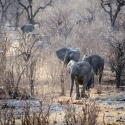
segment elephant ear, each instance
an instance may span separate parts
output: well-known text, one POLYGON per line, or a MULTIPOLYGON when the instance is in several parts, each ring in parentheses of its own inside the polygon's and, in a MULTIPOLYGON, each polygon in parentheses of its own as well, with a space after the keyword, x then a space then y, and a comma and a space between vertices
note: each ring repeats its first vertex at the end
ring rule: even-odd
POLYGON ((67 47, 63 47, 65 48, 62 48, 56 51, 56 54, 58 58, 62 61, 64 61, 64 58, 67 52, 68 48, 67 47))

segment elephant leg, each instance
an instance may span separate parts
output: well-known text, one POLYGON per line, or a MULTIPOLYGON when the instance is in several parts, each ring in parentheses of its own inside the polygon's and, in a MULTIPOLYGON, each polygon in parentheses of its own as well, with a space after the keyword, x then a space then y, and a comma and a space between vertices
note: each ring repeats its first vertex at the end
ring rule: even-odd
POLYGON ((102 73, 100 73, 99 76, 99 84, 101 84, 102 77, 102 73))
POLYGON ((93 76, 90 81, 90 85, 89 88, 93 88, 94 86, 94 76, 93 76))
POLYGON ((87 84, 86 82, 83 86, 83 88, 81 92, 81 98, 84 98, 85 97, 86 99, 87 95, 86 96, 85 91, 87 84))
POLYGON ((88 86, 87 87, 88 94, 88 98, 90 98, 90 89, 92 86, 93 85, 94 87, 94 80, 93 82, 94 78, 95 77, 92 77, 89 82, 88 86))
POLYGON ((88 84, 86 88, 87 94, 84 94, 85 99, 86 98, 89 98, 90 96, 90 86, 88 84))
POLYGON ((90 90, 88 86, 88 98, 90 98, 90 90))
POLYGON ((81 93, 81 98, 87 97, 86 96, 85 92, 87 85, 88 82, 87 81, 87 76, 85 76, 83 82, 83 87, 81 93))
POLYGON ((99 92, 97 93, 101 94, 101 88, 102 90, 101 83, 102 77, 102 73, 100 73, 99 76, 99 92))
POLYGON ((79 84, 76 80, 75 82, 76 86, 76 100, 80 99, 80 95, 79 88, 79 84))

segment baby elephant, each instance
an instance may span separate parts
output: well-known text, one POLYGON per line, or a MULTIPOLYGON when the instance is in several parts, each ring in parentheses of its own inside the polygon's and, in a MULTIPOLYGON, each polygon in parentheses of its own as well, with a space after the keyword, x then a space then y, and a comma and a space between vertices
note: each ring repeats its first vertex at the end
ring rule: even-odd
MULTIPOLYGON (((93 87, 94 87, 94 72, 92 67, 88 62, 84 61, 80 62, 76 62, 72 60, 68 63, 69 70, 71 77, 71 84, 70 93, 70 97, 71 97, 73 89, 74 83, 75 80, 76 88, 76 99, 79 99, 80 97, 79 86, 80 85, 78 84, 83 85, 81 93, 81 96, 82 98, 85 97, 85 90, 88 89, 88 93, 89 93, 89 89, 93 87)), ((90 96, 90 94, 87 95, 90 96)))

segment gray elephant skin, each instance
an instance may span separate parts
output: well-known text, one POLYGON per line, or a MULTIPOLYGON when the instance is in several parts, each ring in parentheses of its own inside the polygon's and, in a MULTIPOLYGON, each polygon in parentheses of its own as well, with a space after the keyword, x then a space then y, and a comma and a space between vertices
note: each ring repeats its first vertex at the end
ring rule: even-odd
POLYGON ((101 83, 103 71, 104 69, 104 60, 101 56, 97 55, 84 55, 83 60, 84 61, 88 62, 93 68, 95 74, 98 75, 99 81, 99 83, 101 83))
POLYGON ((85 97, 85 90, 88 89, 88 93, 89 93, 89 89, 93 87, 94 87, 94 79, 93 81, 94 76, 94 72, 92 67, 88 62, 84 61, 80 62, 76 62, 72 60, 68 63, 68 65, 69 69, 71 78, 71 84, 70 93, 70 97, 71 97, 73 90, 74 85, 74 81, 75 81, 76 87, 76 99, 79 99, 80 97, 79 86, 80 85, 78 84, 83 85, 81 93, 81 96, 82 98, 85 97))
POLYGON ((27 33, 32 32, 34 29, 34 25, 32 24, 24 24, 21 28, 21 29, 24 35, 24 33, 27 33))
POLYGON ((71 60, 76 61, 74 62, 78 62, 80 57, 80 51, 78 49, 65 47, 63 48, 62 48, 56 51, 56 54, 59 59, 64 62, 64 65, 68 66, 67 65, 70 61, 71 60))

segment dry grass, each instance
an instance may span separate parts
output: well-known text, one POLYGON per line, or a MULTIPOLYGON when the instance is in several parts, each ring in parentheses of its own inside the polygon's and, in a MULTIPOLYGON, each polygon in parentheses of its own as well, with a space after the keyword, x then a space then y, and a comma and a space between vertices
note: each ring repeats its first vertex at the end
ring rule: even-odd
POLYGON ((70 124, 74 125, 77 124, 84 125, 82 124, 87 125, 93 125, 97 124, 97 118, 100 110, 98 106, 97 106, 95 102, 94 103, 86 102, 85 102, 82 107, 82 111, 78 112, 77 111, 74 105, 72 104, 70 104, 66 105, 65 119, 67 124, 68 125, 72 125, 70 124))
MULTIPOLYGON (((16 119, 14 115, 14 111, 15 109, 11 107, 12 108, 7 107, 9 108, 5 107, 5 106, 0 109, 0 121, 1 125, 17 125, 15 124, 20 123, 20 125, 45 125, 49 124, 50 109, 52 104, 52 103, 48 105, 47 110, 45 110, 43 109, 44 105, 43 102, 44 101, 40 102, 40 106, 39 111, 38 113, 32 112, 31 114, 30 109, 30 105, 29 103, 25 103, 27 104, 23 106, 24 115, 19 114, 20 118, 21 119, 16 119)), ((97 123, 97 118, 99 111, 99 107, 94 103, 85 103, 83 107, 81 112, 76 112, 75 106, 72 105, 74 104, 66 104, 65 107, 65 115, 64 119, 67 125, 71 125, 79 124, 90 125, 94 124, 93 125, 97 123)), ((57 122, 53 120, 52 123, 53 123, 57 122)))
MULTIPOLYGON (((39 101, 40 107, 39 105, 39 109, 38 111, 36 110, 31 111, 30 102, 31 101, 27 102, 26 100, 25 104, 22 104, 22 110, 24 115, 22 115, 18 110, 20 109, 15 109, 15 107, 9 107, 6 103, 4 104, 0 107, 0 124, 3 125, 18 125, 16 124, 21 125, 47 125, 49 121, 50 111, 52 104, 53 100, 52 98, 47 100, 46 96, 48 95, 44 95, 41 101, 39 101), (15 115, 15 111, 18 115, 18 117, 16 116, 15 115)), ((21 104, 21 99, 20 102, 21 104)))
MULTIPOLYGON (((120 93, 113 91, 113 90, 112 86, 108 86, 108 90, 106 85, 103 89, 101 94, 99 96, 96 92, 96 89, 92 89, 91 92, 91 96, 90 100, 83 100, 85 99, 79 100, 77 101, 68 97, 68 92, 66 96, 59 96, 59 93, 55 95, 54 93, 50 93, 45 95, 40 95, 42 96, 38 98, 42 101, 40 101, 40 105, 39 109, 37 113, 33 111, 31 113, 30 107, 30 103, 25 103, 25 105, 23 105, 23 109, 24 115, 21 115, 19 112, 19 116, 18 120, 14 115, 14 111, 18 112, 18 108, 17 110, 13 107, 7 107, 7 104, 1 106, 0 111, 0 119, 1 125, 7 125, 5 124, 12 125, 47 125, 56 124, 60 125, 62 122, 68 125, 77 125, 75 124, 82 125, 102 125, 100 124, 107 125, 124 125, 123 123, 118 120, 123 120, 119 118, 116 117, 120 115, 119 114, 120 111, 121 113, 120 114, 124 114, 124 110, 122 111, 116 110, 116 107, 113 108, 113 107, 106 106, 100 103, 93 101, 97 98, 99 98, 102 100, 106 100, 109 98, 114 99, 114 101, 117 97, 119 100, 121 96, 122 97, 123 92, 118 92, 120 93), (51 106, 54 105, 55 105, 60 103, 64 109, 60 112, 62 112, 61 115, 56 114, 56 108, 55 110, 54 108, 55 112, 51 113, 51 106), (106 114, 109 114, 114 117, 112 118, 115 120, 110 121, 110 120, 107 116, 106 118, 106 114), (59 118, 64 117, 61 119, 59 118), (44 107, 47 106, 47 108, 44 107), (61 100, 62 97, 62 102, 61 100)), ((74 91, 74 95, 75 97, 75 93, 74 91)))

